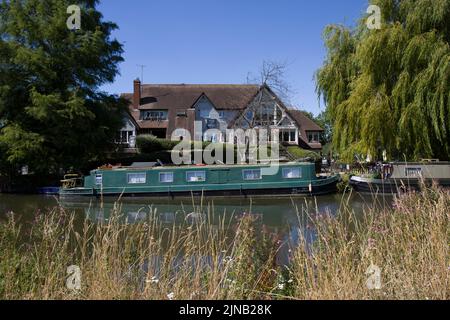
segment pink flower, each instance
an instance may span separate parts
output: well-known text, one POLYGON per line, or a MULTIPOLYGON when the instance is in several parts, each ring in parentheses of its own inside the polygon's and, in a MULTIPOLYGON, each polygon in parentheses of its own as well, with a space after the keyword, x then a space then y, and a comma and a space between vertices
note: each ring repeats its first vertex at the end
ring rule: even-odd
POLYGON ((370 249, 374 249, 376 244, 376 240, 375 239, 369 238, 368 241, 368 248, 370 249))

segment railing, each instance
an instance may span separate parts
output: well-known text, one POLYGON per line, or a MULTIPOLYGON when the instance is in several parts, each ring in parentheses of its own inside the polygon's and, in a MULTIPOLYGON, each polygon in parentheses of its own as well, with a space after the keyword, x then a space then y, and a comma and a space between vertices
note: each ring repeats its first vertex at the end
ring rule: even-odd
POLYGON ((328 169, 332 172, 336 172, 357 175, 365 175, 381 173, 381 168, 378 167, 374 164, 362 164, 356 163, 352 164, 336 163, 331 163, 331 164, 328 169))
POLYGON ((65 175, 63 180, 61 180, 61 182, 62 188, 66 189, 70 189, 80 187, 82 186, 83 180, 81 176, 77 174, 67 174, 69 175, 65 175))

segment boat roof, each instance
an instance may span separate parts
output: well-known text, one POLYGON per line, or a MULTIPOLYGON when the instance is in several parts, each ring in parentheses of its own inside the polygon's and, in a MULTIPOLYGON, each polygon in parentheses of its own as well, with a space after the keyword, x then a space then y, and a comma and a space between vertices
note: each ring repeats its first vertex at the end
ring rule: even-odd
MULTIPOLYGON (((105 167, 101 167, 92 171, 114 171, 137 170, 171 170, 194 169, 221 169, 253 167, 268 167, 274 163, 270 163, 248 164, 238 164, 228 165, 224 164, 212 165, 182 165, 178 166, 174 165, 166 165, 162 166, 157 163, 134 163, 130 166, 105 167)), ((288 162, 284 163, 279 163, 276 165, 282 166, 303 165, 315 166, 315 163, 305 162, 288 162)))
POLYGON ((450 165, 450 162, 446 161, 425 161, 421 162, 392 162, 389 164, 396 165, 408 165, 408 166, 412 165, 416 166, 421 165, 450 165))

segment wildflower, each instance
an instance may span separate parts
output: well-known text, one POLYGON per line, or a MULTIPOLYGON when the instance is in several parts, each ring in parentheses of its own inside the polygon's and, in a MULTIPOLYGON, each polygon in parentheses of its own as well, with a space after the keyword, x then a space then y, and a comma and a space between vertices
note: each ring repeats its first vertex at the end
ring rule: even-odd
POLYGON ((231 263, 233 260, 234 259, 230 256, 226 256, 224 259, 224 262, 227 263, 231 263))
POLYGON ((293 279, 289 279, 288 282, 289 284, 293 283, 293 279))
POLYGON ((280 290, 284 290, 285 286, 285 284, 281 283, 282 284, 278 284, 277 288, 280 290))
POLYGON ((159 279, 157 279, 154 275, 150 280, 146 280, 146 283, 157 284, 159 283, 159 279))
POLYGON ((376 244, 376 240, 375 239, 369 238, 368 241, 368 248, 370 249, 374 249, 376 244))
POLYGON ((169 300, 173 300, 175 296, 176 295, 172 292, 168 294, 167 297, 169 300))

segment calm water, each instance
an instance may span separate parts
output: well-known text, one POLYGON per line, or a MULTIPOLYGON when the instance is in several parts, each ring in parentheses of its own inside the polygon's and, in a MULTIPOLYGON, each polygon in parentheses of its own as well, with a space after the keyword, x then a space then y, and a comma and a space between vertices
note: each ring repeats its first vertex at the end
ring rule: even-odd
MULTIPOLYGON (((278 198, 274 197, 249 199, 237 198, 225 198, 189 199, 179 199, 129 198, 120 199, 121 211, 131 219, 138 219, 146 212, 155 211, 163 217, 169 219, 172 214, 188 214, 199 209, 205 213, 209 212, 216 216, 223 214, 235 214, 250 213, 259 215, 267 226, 278 227, 284 227, 298 221, 298 213, 304 211, 336 214, 343 201, 349 204, 356 214, 362 214, 365 208, 376 206, 389 206, 392 200, 390 196, 374 198, 373 196, 360 194, 344 195, 335 194, 317 197, 278 198)), ((74 212, 82 219, 86 217, 94 221, 99 220, 107 220, 117 198, 105 198, 102 205, 98 199, 91 198, 72 200, 61 200, 53 196, 25 195, 14 195, 0 194, 0 218, 9 212, 13 212, 21 216, 22 221, 32 221, 36 213, 44 213, 59 204, 65 208, 74 212)))
MULTIPOLYGON (((146 218, 148 212, 157 213, 164 222, 171 223, 179 220, 183 221, 190 212, 203 212, 205 216, 221 217, 225 215, 231 217, 245 213, 250 213, 258 216, 266 226, 272 230, 284 244, 278 255, 280 265, 288 263, 288 250, 296 244, 300 232, 311 243, 315 237, 315 232, 304 225, 305 212, 314 213, 326 213, 337 214, 342 203, 348 203, 357 215, 362 216, 365 208, 376 206, 390 206, 393 197, 375 197, 367 195, 354 194, 342 196, 337 194, 317 197, 283 198, 270 197, 263 199, 221 198, 193 199, 176 199, 130 198, 120 199, 121 211, 129 222, 136 222, 146 218)), ((56 197, 50 196, 12 195, 0 194, 0 219, 5 217, 7 213, 13 212, 20 217, 20 221, 28 224, 33 222, 36 214, 44 214, 59 204, 76 214, 76 225, 81 226, 86 217, 94 222, 102 222, 107 221, 117 199, 107 197, 102 204, 99 200, 88 198, 74 201, 60 200, 56 197)))

